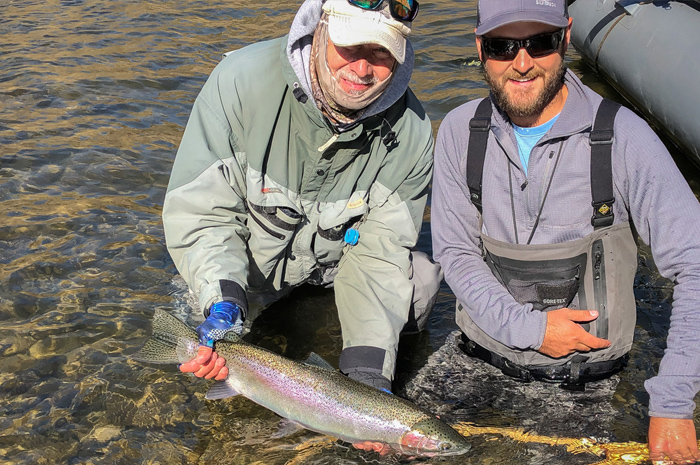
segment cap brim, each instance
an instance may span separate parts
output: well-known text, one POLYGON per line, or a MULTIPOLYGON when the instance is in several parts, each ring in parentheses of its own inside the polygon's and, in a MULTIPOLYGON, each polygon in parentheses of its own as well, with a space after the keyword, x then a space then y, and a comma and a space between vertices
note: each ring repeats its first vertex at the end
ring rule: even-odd
POLYGON ((351 25, 349 21, 344 21, 344 18, 336 16, 329 16, 328 21, 328 32, 330 40, 335 44, 339 46, 350 46, 366 44, 377 44, 387 49, 399 63, 403 63, 405 59, 406 39, 398 32, 392 33, 389 28, 382 28, 375 22, 366 23, 354 18, 351 25))
POLYGON ((555 27, 562 28, 568 26, 568 19, 557 13, 547 14, 541 11, 536 11, 528 12, 523 10, 498 16, 486 21, 477 27, 476 31, 476 35, 480 36, 488 33, 495 29, 508 24, 523 22, 533 22, 546 24, 555 27))

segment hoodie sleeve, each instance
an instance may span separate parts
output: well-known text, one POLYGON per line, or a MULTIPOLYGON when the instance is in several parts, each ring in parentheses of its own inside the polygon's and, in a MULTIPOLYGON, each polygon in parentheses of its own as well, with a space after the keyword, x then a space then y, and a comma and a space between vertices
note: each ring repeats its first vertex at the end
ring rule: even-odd
POLYGON ((481 246, 481 220, 478 210, 471 202, 466 177, 466 153, 469 135, 469 121, 473 116, 478 100, 458 108, 449 114, 441 124, 436 141, 431 222, 434 256, 443 268, 446 281, 473 321, 490 337, 511 348, 536 350, 541 346, 546 328, 546 314, 532 310, 532 305, 520 305, 495 277, 482 257, 481 246))
POLYGON ((691 418, 696 404, 692 401, 700 389, 700 204, 661 141, 646 123, 629 110, 622 109, 618 117, 615 130, 617 143, 625 144, 614 152, 625 152, 628 205, 631 216, 640 238, 651 247, 654 260, 660 273, 674 283, 672 310, 665 351, 657 375, 646 381, 645 387, 650 395, 649 415, 670 418, 691 418))

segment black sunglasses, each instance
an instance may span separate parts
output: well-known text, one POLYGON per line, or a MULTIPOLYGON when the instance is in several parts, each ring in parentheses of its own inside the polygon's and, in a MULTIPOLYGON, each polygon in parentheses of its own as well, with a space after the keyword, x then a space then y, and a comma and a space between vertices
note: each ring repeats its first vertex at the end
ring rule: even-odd
MULTIPOLYGON (((419 5, 418 1, 414 0, 386 0, 389 4, 392 17, 398 20, 410 22, 417 16, 419 5)), ((360 8, 370 10, 375 10, 379 9, 384 0, 348 0, 349 3, 360 8)))
POLYGON ((491 38, 481 37, 482 50, 487 58, 491 58, 498 61, 510 61, 516 58, 521 48, 524 48, 531 57, 536 58, 547 56, 557 52, 563 40, 567 28, 563 28, 560 30, 542 34, 523 39, 491 38))

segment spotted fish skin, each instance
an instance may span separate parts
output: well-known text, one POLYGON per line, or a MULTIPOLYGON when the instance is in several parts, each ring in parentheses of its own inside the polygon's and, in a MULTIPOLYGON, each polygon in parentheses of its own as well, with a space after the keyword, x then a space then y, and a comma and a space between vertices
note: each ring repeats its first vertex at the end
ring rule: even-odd
MULTIPOLYGON (((427 456, 464 454, 470 449, 470 445, 463 436, 432 414, 403 399, 355 381, 330 368, 294 361, 243 341, 230 332, 225 339, 216 343, 216 351, 225 358, 229 373, 227 380, 215 383, 207 394, 207 399, 221 399, 239 394, 308 429, 352 443, 368 441, 384 443, 396 451, 408 454, 427 456)), ((197 356, 198 340, 196 331, 165 311, 156 310, 153 321, 153 334, 140 351, 132 356, 134 360, 150 363, 184 363, 197 356)))

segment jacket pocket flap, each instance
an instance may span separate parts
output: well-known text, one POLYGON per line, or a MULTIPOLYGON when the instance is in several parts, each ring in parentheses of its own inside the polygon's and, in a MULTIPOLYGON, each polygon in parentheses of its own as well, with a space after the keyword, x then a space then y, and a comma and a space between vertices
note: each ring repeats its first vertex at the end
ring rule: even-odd
POLYGON ((319 228, 325 230, 335 228, 348 222, 353 218, 364 215, 369 209, 367 204, 359 194, 354 193, 349 200, 343 200, 324 206, 319 216, 319 228))

